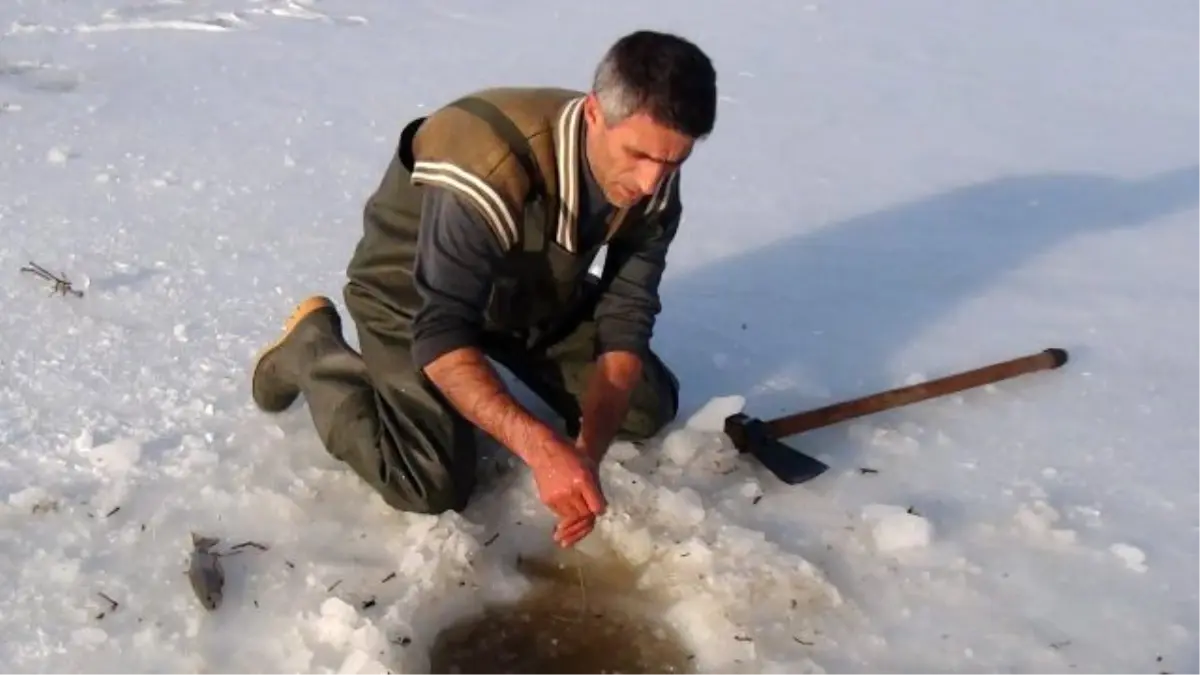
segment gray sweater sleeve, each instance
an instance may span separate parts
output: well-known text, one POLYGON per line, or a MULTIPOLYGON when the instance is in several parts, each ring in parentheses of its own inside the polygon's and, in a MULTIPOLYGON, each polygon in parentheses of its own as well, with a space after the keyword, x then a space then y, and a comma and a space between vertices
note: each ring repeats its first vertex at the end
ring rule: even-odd
POLYGON ((429 185, 424 192, 420 230, 414 267, 414 284, 423 302, 413 321, 412 357, 417 368, 423 368, 438 357, 457 348, 478 345, 496 264, 502 259, 503 252, 491 229, 473 208, 460 202, 454 194, 429 185))
POLYGON ((647 358, 655 321, 661 307, 658 289, 665 268, 668 249, 676 234, 681 218, 682 208, 676 181, 665 209, 656 219, 634 233, 619 234, 609 242, 604 273, 605 279, 611 279, 595 310, 597 355, 611 351, 630 351, 647 358))
MULTIPOLYGON (((452 193, 433 186, 425 187, 413 282, 423 302, 413 321, 412 357, 417 368, 423 368, 444 353, 463 347, 479 345, 494 273, 504 254, 490 227, 472 207, 464 204, 452 193)), ((666 254, 680 222, 681 208, 677 184, 662 214, 635 233, 621 233, 609 242, 604 274, 610 281, 595 310, 597 354, 618 350, 632 351, 646 357, 656 317, 662 308, 657 290, 665 267, 666 254)))

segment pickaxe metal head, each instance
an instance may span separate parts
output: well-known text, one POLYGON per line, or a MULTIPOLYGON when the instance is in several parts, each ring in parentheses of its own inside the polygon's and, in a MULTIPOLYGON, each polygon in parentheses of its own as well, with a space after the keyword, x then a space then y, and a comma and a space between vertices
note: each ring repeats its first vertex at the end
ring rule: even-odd
POLYGON ((753 456, 774 475, 786 484, 794 485, 806 482, 825 472, 829 467, 824 463, 808 455, 791 448, 769 434, 767 426, 762 420, 750 417, 741 412, 725 418, 724 430, 738 450, 753 456))

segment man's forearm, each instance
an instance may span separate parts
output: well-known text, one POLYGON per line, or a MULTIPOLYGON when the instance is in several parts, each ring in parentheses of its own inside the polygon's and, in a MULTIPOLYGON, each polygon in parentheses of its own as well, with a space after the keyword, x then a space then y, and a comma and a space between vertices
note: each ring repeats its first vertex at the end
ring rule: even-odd
POLYGON ((453 350, 432 361, 425 369, 426 375, 460 413, 468 420, 515 453, 532 468, 541 464, 547 447, 553 443, 554 431, 527 411, 512 397, 480 350, 466 347, 453 350))
POLYGON ((583 398, 581 428, 577 444, 589 453, 594 461, 599 463, 619 429, 627 413, 631 394, 641 375, 642 361, 638 355, 625 351, 613 351, 602 354, 598 359, 583 398))

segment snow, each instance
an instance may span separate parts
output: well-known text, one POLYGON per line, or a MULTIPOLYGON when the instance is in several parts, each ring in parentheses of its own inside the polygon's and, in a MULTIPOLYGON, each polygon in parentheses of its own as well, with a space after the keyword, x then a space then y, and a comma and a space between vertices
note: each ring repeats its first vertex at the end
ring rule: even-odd
POLYGON ((941 671, 1195 672, 1200 666, 1198 631, 1198 173, 1197 10, 1194 2, 756 3, 752 9, 714 0, 566 4, 549 0, 384 3, 361 0, 17 0, 0 8, 0 273, 0 524, 0 669, 72 671, 422 672, 443 628, 532 588, 517 559, 552 555, 549 517, 537 502, 527 472, 500 453, 480 469, 488 477, 465 514, 398 515, 320 448, 303 408, 274 419, 255 412, 248 396, 248 367, 298 299, 315 292, 338 296, 362 210, 404 122, 473 87, 520 83, 586 86, 596 58, 616 36, 643 25, 682 32, 706 47, 718 66, 722 98, 717 129, 689 162, 683 185, 687 217, 670 259, 655 347, 683 381, 680 419, 655 441, 615 444, 601 471, 611 510, 567 561, 589 589, 617 559, 633 572, 608 595, 655 596, 654 619, 675 632, 698 672, 941 671), (1050 348, 1070 350, 1067 366, 806 432, 788 440, 832 467, 811 483, 787 487, 733 449, 721 425, 734 411, 770 418, 1050 348), (198 605, 185 576, 192 532, 219 538, 222 553, 247 540, 264 544, 226 556, 224 604, 211 614, 198 605), (68 277, 83 297, 63 296, 20 268, 32 260, 68 277))
POLYGON ((863 519, 871 524, 871 533, 876 550, 883 552, 889 552, 928 546, 933 538, 933 527, 929 520, 912 510, 895 505, 879 504, 871 504, 863 508, 863 519))

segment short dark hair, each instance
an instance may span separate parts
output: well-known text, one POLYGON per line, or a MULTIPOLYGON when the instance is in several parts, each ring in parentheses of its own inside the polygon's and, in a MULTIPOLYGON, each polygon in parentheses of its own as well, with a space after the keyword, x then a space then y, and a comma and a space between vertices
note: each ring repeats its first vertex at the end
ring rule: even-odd
POLYGON ((692 138, 702 138, 711 133, 715 123, 717 102, 716 73, 709 57, 693 43, 676 35, 647 30, 639 30, 622 37, 611 46, 596 68, 592 86, 607 122, 614 124, 637 112, 645 112, 658 123, 692 138))

